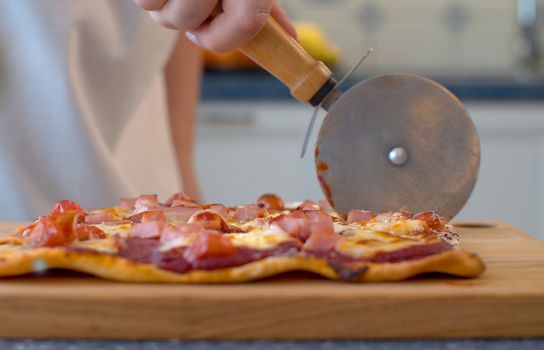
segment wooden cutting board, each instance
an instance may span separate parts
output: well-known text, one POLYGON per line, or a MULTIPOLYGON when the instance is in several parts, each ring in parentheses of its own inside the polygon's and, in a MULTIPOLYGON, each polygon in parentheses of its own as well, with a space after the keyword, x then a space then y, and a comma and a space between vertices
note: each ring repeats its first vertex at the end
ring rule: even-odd
MULTIPOLYGON (((169 285, 116 283, 76 274, 0 279, 0 337, 47 338, 200 339, 271 339, 414 338, 503 337, 544 336, 544 244, 506 224, 498 223, 457 225, 465 249, 478 253, 489 267, 481 278, 469 280, 437 275, 399 283, 351 284, 323 280, 310 275, 293 274, 254 283, 229 285, 169 285)), ((4 232, 10 228, 5 225, 0 227, 4 232)))

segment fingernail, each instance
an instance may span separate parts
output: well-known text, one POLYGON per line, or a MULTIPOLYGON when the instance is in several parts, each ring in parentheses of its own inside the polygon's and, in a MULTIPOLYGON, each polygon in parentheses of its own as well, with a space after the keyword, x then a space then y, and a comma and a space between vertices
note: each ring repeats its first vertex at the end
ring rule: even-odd
POLYGON ((187 31, 185 34, 188 39, 195 44, 200 46, 200 43, 196 35, 191 32, 187 31))

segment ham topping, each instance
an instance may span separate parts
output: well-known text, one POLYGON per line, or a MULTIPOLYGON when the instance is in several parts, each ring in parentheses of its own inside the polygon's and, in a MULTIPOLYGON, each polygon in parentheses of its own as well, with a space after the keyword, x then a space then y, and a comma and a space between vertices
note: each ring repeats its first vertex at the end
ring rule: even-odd
POLYGON ((166 223, 162 221, 149 221, 147 222, 137 223, 133 225, 129 233, 129 237, 152 238, 159 238, 163 230, 166 225, 166 223))
POLYGON ((264 208, 268 211, 281 211, 285 209, 284 201, 282 200, 283 199, 275 194, 268 193, 270 194, 264 194, 259 197, 256 204, 264 208))
POLYGON ((158 202, 158 198, 156 194, 152 194, 150 195, 140 195, 136 200, 134 206, 134 212, 136 213, 140 213, 142 212, 151 210, 153 208, 160 207, 159 203, 158 202))
POLYGON ((321 210, 308 210, 304 211, 300 210, 294 210, 289 213, 283 214, 272 219, 268 222, 271 226, 275 226, 287 233, 292 237, 297 239, 303 242, 307 240, 311 233, 311 230, 314 225, 321 225, 324 227, 329 227, 333 231, 333 221, 331 217, 321 210))
POLYGON ((198 207, 198 204, 192 199, 188 196, 183 193, 174 193, 164 204, 165 206, 174 207, 179 206, 194 207, 198 207))
POLYGON ((197 207, 185 207, 181 206, 179 207, 164 208, 162 209, 165 214, 166 219, 170 222, 177 223, 186 223, 194 213, 198 212, 201 209, 197 207))
POLYGON ((332 222, 328 223, 321 222, 319 223, 314 223, 311 227, 311 233, 309 238, 305 242, 303 247, 303 251, 310 253, 319 253, 326 254, 335 251, 336 244, 341 240, 341 236, 334 234, 332 222))
POLYGON ((171 207, 185 207, 196 208, 200 208, 198 204, 197 203, 193 201, 179 200, 174 200, 171 205, 171 207))
POLYGON ((312 226, 316 224, 321 224, 333 227, 333 219, 327 214, 320 210, 308 210, 304 211, 300 210, 294 210, 288 213, 283 214, 271 219, 268 223, 272 226, 276 226, 291 236, 304 242, 310 235, 312 226))
POLYGON ((166 217, 164 211, 158 210, 153 210, 151 211, 147 211, 142 213, 141 220, 142 223, 144 223, 152 221, 166 221, 166 217))
POLYGON ((181 224, 174 226, 168 226, 163 229, 160 239, 161 246, 166 247, 173 247, 177 246, 186 245, 196 240, 196 237, 201 234, 204 234, 206 230, 201 224, 197 223, 192 223, 188 224, 181 224))
POLYGON ((69 211, 60 215, 57 211, 57 214, 41 217, 30 227, 30 229, 23 233, 26 238, 28 244, 35 247, 54 247, 64 245, 73 241, 76 237, 74 232, 77 218, 75 211, 69 211))
MULTIPOLYGON (((138 213, 131 216, 128 218, 133 222, 142 222, 143 217, 145 213, 150 212, 162 212, 165 218, 168 222, 177 223, 186 223, 192 215, 196 212, 200 210, 199 208, 177 207, 157 207, 149 209, 151 210, 138 213)), ((155 215, 160 215, 159 213, 155 215)))
POLYGON ((310 233, 310 228, 311 222, 308 216, 301 210, 295 210, 286 214, 282 214, 274 218, 269 221, 270 226, 275 226, 287 233, 292 237, 298 239, 303 242, 309 237, 310 233))
POLYGON ((308 218, 309 218, 311 223, 321 223, 329 225, 332 227, 333 223, 333 220, 328 214, 321 210, 308 210, 304 212, 308 218))
POLYGON ((98 228, 94 226, 84 225, 78 224, 76 227, 75 232, 76 236, 79 241, 84 241, 94 239, 102 239, 107 238, 107 234, 98 228))
POLYGON ((51 215, 59 214, 63 214, 68 212, 71 211, 75 212, 78 216, 83 214, 84 216, 85 212, 82 207, 78 204, 72 201, 68 200, 60 200, 54 205, 51 211, 51 215))
POLYGON ((223 217, 219 214, 213 211, 209 210, 203 210, 197 212, 192 215, 188 222, 191 223, 198 223, 202 225, 206 229, 210 230, 214 230, 225 233, 229 232, 229 227, 227 223, 223 217))
POLYGON ((374 217, 374 215, 372 211, 358 210, 351 210, 348 214, 347 218, 347 222, 348 224, 352 223, 368 221, 374 217))
POLYGON ((434 231, 439 232, 443 231, 447 222, 446 218, 437 213, 433 211, 427 211, 425 212, 419 213, 413 216, 412 219, 417 220, 421 220, 425 222, 428 228, 434 231))
POLYGON ((126 210, 131 212, 135 209, 135 205, 137 198, 122 198, 120 202, 120 207, 126 210))
POLYGON ((236 248, 227 238, 220 234, 214 233, 208 231, 202 234, 199 234, 195 242, 189 246, 184 255, 188 261, 196 261, 203 258, 210 257, 222 257, 236 255, 236 248))
POLYGON ((263 218, 267 216, 267 212, 264 208, 257 205, 249 205, 245 206, 240 206, 236 207, 233 217, 239 220, 248 221, 253 220, 257 218, 263 218))
POLYGON ((321 208, 317 204, 310 200, 306 200, 300 204, 296 209, 307 210, 318 210, 321 208))
POLYGON ((210 210, 217 213, 221 215, 225 218, 228 218, 229 216, 229 209, 225 206, 221 204, 213 204, 209 206, 209 210, 210 210))

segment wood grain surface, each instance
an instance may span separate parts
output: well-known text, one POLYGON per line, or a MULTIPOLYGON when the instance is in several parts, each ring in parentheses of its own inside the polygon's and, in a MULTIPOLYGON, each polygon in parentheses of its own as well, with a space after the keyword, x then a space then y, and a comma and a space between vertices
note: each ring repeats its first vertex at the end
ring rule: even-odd
MULTIPOLYGON (((0 337, 38 338, 191 339, 311 339, 416 338, 506 337, 544 336, 544 244, 504 223, 491 224, 458 226, 464 249, 478 253, 486 262, 488 269, 481 278, 469 280, 436 275, 398 283, 351 284, 323 280, 310 275, 291 274, 254 283, 227 285, 165 285, 116 283, 78 274, 56 274, 44 277, 32 276, 0 280, 0 337)), ((12 225, 0 225, 0 231, 10 230, 12 225)))

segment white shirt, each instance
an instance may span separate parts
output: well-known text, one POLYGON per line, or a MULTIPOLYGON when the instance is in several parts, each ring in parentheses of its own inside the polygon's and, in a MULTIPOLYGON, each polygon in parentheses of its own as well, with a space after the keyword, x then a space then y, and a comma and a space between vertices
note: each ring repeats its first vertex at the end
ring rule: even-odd
POLYGON ((179 181, 167 121, 162 72, 178 33, 159 27, 130 0, 99 0, 85 1, 63 0, 17 0, 0 2, 0 220, 27 220, 47 213, 54 202, 62 198, 72 199, 86 207, 112 206, 121 197, 135 196, 140 193, 158 193, 163 196, 178 190, 179 181))

